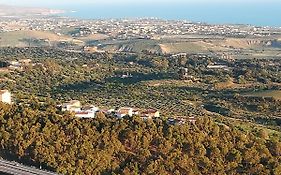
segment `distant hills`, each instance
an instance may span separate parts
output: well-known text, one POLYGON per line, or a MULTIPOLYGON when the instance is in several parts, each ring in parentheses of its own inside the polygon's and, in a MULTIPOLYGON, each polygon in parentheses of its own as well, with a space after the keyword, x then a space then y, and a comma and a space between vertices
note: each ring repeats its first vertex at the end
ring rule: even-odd
POLYGON ((266 56, 279 56, 281 45, 281 41, 278 37, 266 38, 211 38, 203 40, 202 38, 194 39, 180 39, 171 37, 168 39, 161 39, 157 40, 149 39, 113 40, 109 38, 109 36, 102 34, 93 34, 88 36, 78 37, 74 37, 61 30, 59 34, 54 31, 19 30, 19 31, 4 32, 0 33, 0 47, 16 47, 39 46, 56 46, 61 43, 68 45, 75 45, 79 48, 86 46, 92 51, 99 50, 97 51, 118 52, 133 52, 138 53, 145 52, 173 54, 184 52, 185 53, 198 53, 196 52, 204 53, 211 52, 228 54, 235 56, 230 53, 237 51, 242 52, 247 55, 254 55, 255 57, 266 56))
POLYGON ((61 14, 65 12, 66 11, 60 10, 51 9, 45 8, 27 7, 22 7, 6 5, 0 5, 0 17, 15 17, 32 16, 46 16, 50 15, 61 14))

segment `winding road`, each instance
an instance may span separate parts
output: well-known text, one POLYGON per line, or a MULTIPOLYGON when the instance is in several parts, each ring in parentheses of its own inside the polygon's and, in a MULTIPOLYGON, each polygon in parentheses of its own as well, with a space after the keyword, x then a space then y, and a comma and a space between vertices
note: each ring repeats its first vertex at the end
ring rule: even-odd
POLYGON ((0 175, 2 171, 2 173, 5 173, 15 175, 57 175, 56 173, 43 170, 37 169, 38 168, 23 165, 16 162, 13 162, 4 160, 0 160, 0 175))

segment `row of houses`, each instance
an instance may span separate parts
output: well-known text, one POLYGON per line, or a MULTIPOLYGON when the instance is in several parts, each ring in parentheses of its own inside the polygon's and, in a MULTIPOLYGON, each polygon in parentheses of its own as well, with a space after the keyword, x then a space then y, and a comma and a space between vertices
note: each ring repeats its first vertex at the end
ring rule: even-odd
POLYGON ((158 110, 154 109, 139 109, 128 107, 123 107, 116 109, 111 109, 107 110, 101 109, 95 106, 91 105, 82 106, 80 101, 76 100, 72 100, 70 101, 65 103, 60 106, 62 111, 65 111, 74 112, 76 117, 83 118, 94 118, 96 113, 98 112, 102 112, 106 114, 113 114, 118 118, 122 118, 126 116, 131 116, 136 115, 140 116, 145 119, 152 118, 156 118, 160 117, 160 113, 158 110))
MULTIPOLYGON (((130 116, 130 117, 134 115, 140 116, 141 118, 145 120, 149 119, 158 118, 160 117, 160 113, 158 110, 154 109, 137 109, 129 107, 122 107, 118 109, 108 109, 110 110, 101 109, 97 107, 92 105, 88 105, 82 106, 80 101, 76 100, 72 100, 70 101, 62 104, 62 105, 57 106, 60 107, 63 112, 68 111, 70 112, 74 112, 76 117, 81 118, 95 118, 97 112, 101 112, 105 114, 113 114, 118 118, 120 119, 126 116, 130 116)), ((184 124, 188 122, 194 124, 195 124, 197 118, 193 117, 189 117, 177 116, 176 117, 168 118, 167 123, 173 125, 179 125, 184 124)), ((8 104, 12 104, 12 96, 10 91, 8 90, 0 90, 0 102, 8 104)))
MULTIPOLYGON (((82 106, 80 101, 76 100, 72 100, 70 101, 65 103, 59 106, 63 112, 64 111, 74 112, 76 117, 81 118, 95 118, 97 112, 101 112, 105 114, 114 114, 114 116, 120 119, 126 116, 130 116, 130 117, 135 115, 140 117, 145 120, 150 119, 158 118, 160 117, 160 113, 158 110, 154 109, 139 109, 128 107, 123 107, 116 109, 111 109, 107 110, 101 109, 95 106, 91 105, 82 106)), ((179 116, 174 116, 176 117, 172 117, 168 118, 167 123, 173 125, 179 125, 184 124, 188 122, 189 123, 195 124, 197 118, 193 117, 179 116)))
MULTIPOLYGON (((76 117, 81 118, 95 118, 97 112, 101 112, 105 114, 113 114, 118 118, 120 119, 126 116, 131 116, 135 115, 139 116, 143 119, 145 120, 149 119, 158 118, 160 117, 160 113, 158 110, 154 109, 139 109, 128 107, 122 107, 118 109, 114 109, 104 110, 92 105, 88 105, 82 106, 80 101, 76 100, 72 100, 70 101, 65 103, 59 106, 63 112, 67 111, 72 112, 74 112, 76 117)), ((187 122, 194 124, 195 124, 197 118, 193 117, 189 117, 177 116, 172 118, 168 118, 167 123, 170 124, 174 125, 179 124, 179 125, 184 124, 187 122)), ((12 104, 12 96, 10 91, 8 90, 0 90, 0 102, 10 104, 12 104)))
MULTIPOLYGON (((80 101, 76 100, 72 100, 70 101, 65 103, 59 106, 63 112, 67 111, 72 112, 74 112, 76 117, 81 118, 95 118, 97 112, 101 112, 105 114, 114 114, 118 119, 122 118, 126 116, 131 116, 136 115, 146 120, 147 119, 159 118, 160 117, 160 113, 158 110, 154 109, 139 109, 128 107, 122 107, 118 109, 114 109, 104 110, 92 105, 88 105, 82 106, 80 101)), ((172 118, 168 118, 167 122, 170 124, 184 124, 187 122, 195 124, 197 118, 193 117, 189 117, 177 116, 172 118)), ((7 90, 0 90, 0 102, 6 103, 8 104, 12 104, 12 97, 11 93, 7 90)))

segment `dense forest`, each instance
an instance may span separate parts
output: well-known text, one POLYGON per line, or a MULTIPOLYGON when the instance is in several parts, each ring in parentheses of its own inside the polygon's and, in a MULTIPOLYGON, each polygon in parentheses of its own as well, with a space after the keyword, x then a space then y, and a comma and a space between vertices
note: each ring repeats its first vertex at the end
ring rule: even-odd
POLYGON ((100 113, 96 119, 78 119, 70 114, 63 114, 51 103, 45 104, 33 103, 29 106, 10 106, 0 103, 0 131, 1 153, 3 157, 8 156, 33 165, 39 166, 65 174, 197 174, 270 174, 279 175, 281 171, 281 143, 278 137, 269 137, 264 130, 258 130, 254 133, 247 133, 240 131, 230 124, 217 125, 209 116, 200 117, 195 124, 173 125, 168 125, 165 119, 143 121, 138 116, 129 117, 119 120, 100 113))

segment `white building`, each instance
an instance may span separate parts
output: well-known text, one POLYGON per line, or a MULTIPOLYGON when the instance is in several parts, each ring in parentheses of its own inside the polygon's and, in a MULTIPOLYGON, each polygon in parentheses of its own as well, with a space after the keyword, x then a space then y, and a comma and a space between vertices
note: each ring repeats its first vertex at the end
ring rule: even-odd
POLYGON ((0 101, 4 103, 11 104, 12 103, 11 100, 11 93, 7 90, 0 90, 0 101))
POLYGON ((62 111, 78 112, 81 111, 81 105, 80 101, 76 100, 72 100, 68 102, 63 104, 62 107, 62 111))
POLYGON ((75 112, 75 116, 79 118, 95 118, 96 112, 100 111, 99 110, 99 108, 91 105, 89 106, 84 106, 81 111, 77 111, 75 112))
POLYGON ((119 108, 116 113, 116 116, 119 118, 124 118, 122 117, 129 115, 127 116, 132 116, 133 114, 133 108, 125 107, 121 107, 123 108, 119 108))

